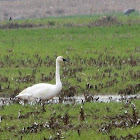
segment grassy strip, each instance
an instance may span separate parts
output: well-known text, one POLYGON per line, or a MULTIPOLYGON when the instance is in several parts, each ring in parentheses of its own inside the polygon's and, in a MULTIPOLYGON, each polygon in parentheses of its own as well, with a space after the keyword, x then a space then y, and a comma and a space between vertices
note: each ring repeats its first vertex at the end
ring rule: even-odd
MULTIPOLYGON (((105 18, 103 17, 107 17, 108 23, 111 22, 115 24, 115 23, 111 21, 115 20, 114 21, 116 20, 116 24, 118 23, 117 20, 118 21, 123 24, 133 24, 139 22, 139 14, 140 13, 136 12, 128 16, 124 16, 124 14, 122 13, 108 13, 104 14, 88 15, 69 16, 57 17, 52 17, 37 19, 29 19, 6 21, 0 21, 0 28, 17 28, 21 27, 24 28, 41 27, 63 27, 82 26, 86 26, 95 21, 100 19, 105 22, 106 22, 105 18), (108 18, 109 16, 110 18, 110 19, 108 18)), ((96 26, 100 26, 100 22, 99 24, 96 24, 96 26)))
POLYGON ((48 139, 52 136, 52 139, 59 139, 63 138, 67 140, 72 139, 79 139, 83 140, 88 138, 91 139, 111 139, 113 138, 118 139, 122 138, 126 139, 130 138, 135 139, 140 139, 140 124, 139 120, 140 114, 139 107, 140 109, 140 103, 138 100, 134 100, 127 103, 117 103, 113 102, 107 103, 87 103, 83 104, 81 110, 81 105, 67 105, 59 104, 45 105, 46 112, 42 111, 42 107, 40 105, 36 105, 32 106, 27 104, 27 105, 22 106, 18 104, 6 105, 0 110, 2 119, 0 123, 0 136, 1 140, 8 139, 19 139, 22 137, 23 140, 34 139, 48 139), (18 113, 20 109, 20 114, 18 113))

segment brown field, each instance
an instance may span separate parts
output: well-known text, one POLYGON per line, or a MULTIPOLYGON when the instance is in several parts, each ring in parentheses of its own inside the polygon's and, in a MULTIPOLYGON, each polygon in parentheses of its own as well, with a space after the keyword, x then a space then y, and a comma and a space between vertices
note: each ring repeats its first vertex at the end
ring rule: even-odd
POLYGON ((135 11, 140 11, 140 0, 0 0, 0 20, 6 20, 10 18, 8 17, 12 17, 12 19, 17 19, 36 18, 46 17, 55 16, 60 16, 75 15, 96 14, 112 12, 122 12, 127 9, 130 8, 134 8, 137 10, 135 11))

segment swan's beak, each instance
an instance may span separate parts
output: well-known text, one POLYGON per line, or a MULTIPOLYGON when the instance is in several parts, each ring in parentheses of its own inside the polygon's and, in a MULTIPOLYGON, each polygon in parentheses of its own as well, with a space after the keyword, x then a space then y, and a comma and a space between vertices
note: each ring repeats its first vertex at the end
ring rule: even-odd
POLYGON ((64 60, 62 61, 69 61, 65 59, 65 58, 61 58, 64 60))

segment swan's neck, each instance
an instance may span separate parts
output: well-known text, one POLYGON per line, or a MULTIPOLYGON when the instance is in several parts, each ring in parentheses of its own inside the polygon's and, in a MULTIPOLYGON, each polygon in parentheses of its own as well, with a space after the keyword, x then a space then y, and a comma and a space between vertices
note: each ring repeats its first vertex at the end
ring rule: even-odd
POLYGON ((56 85, 61 84, 60 77, 60 62, 59 64, 56 60, 56 85))

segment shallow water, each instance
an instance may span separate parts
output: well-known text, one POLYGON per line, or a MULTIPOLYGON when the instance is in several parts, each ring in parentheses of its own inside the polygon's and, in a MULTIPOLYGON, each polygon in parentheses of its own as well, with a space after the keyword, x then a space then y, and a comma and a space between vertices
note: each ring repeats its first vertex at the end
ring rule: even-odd
MULTIPOLYGON (((51 105, 51 103, 55 104, 56 103, 61 103, 59 102, 66 104, 77 104, 87 102, 118 102, 125 101, 131 99, 140 99, 140 95, 128 95, 124 96, 116 95, 102 95, 86 96, 86 98, 83 94, 82 96, 66 97, 63 98, 61 102, 59 97, 55 97, 52 99, 46 102, 46 103, 50 103, 51 105)), ((18 101, 17 99, 13 98, 0 98, 0 106, 6 105, 10 105, 17 102, 21 104, 24 104, 24 101, 18 101)), ((31 102, 30 102, 30 104, 36 104, 31 102)))
POLYGON ((69 97, 64 99, 63 103, 70 103, 74 102, 76 103, 91 102, 118 102, 125 101, 131 99, 140 99, 140 95, 129 95, 125 96, 115 95, 101 95, 87 96, 87 100, 84 95, 81 96, 69 97))

